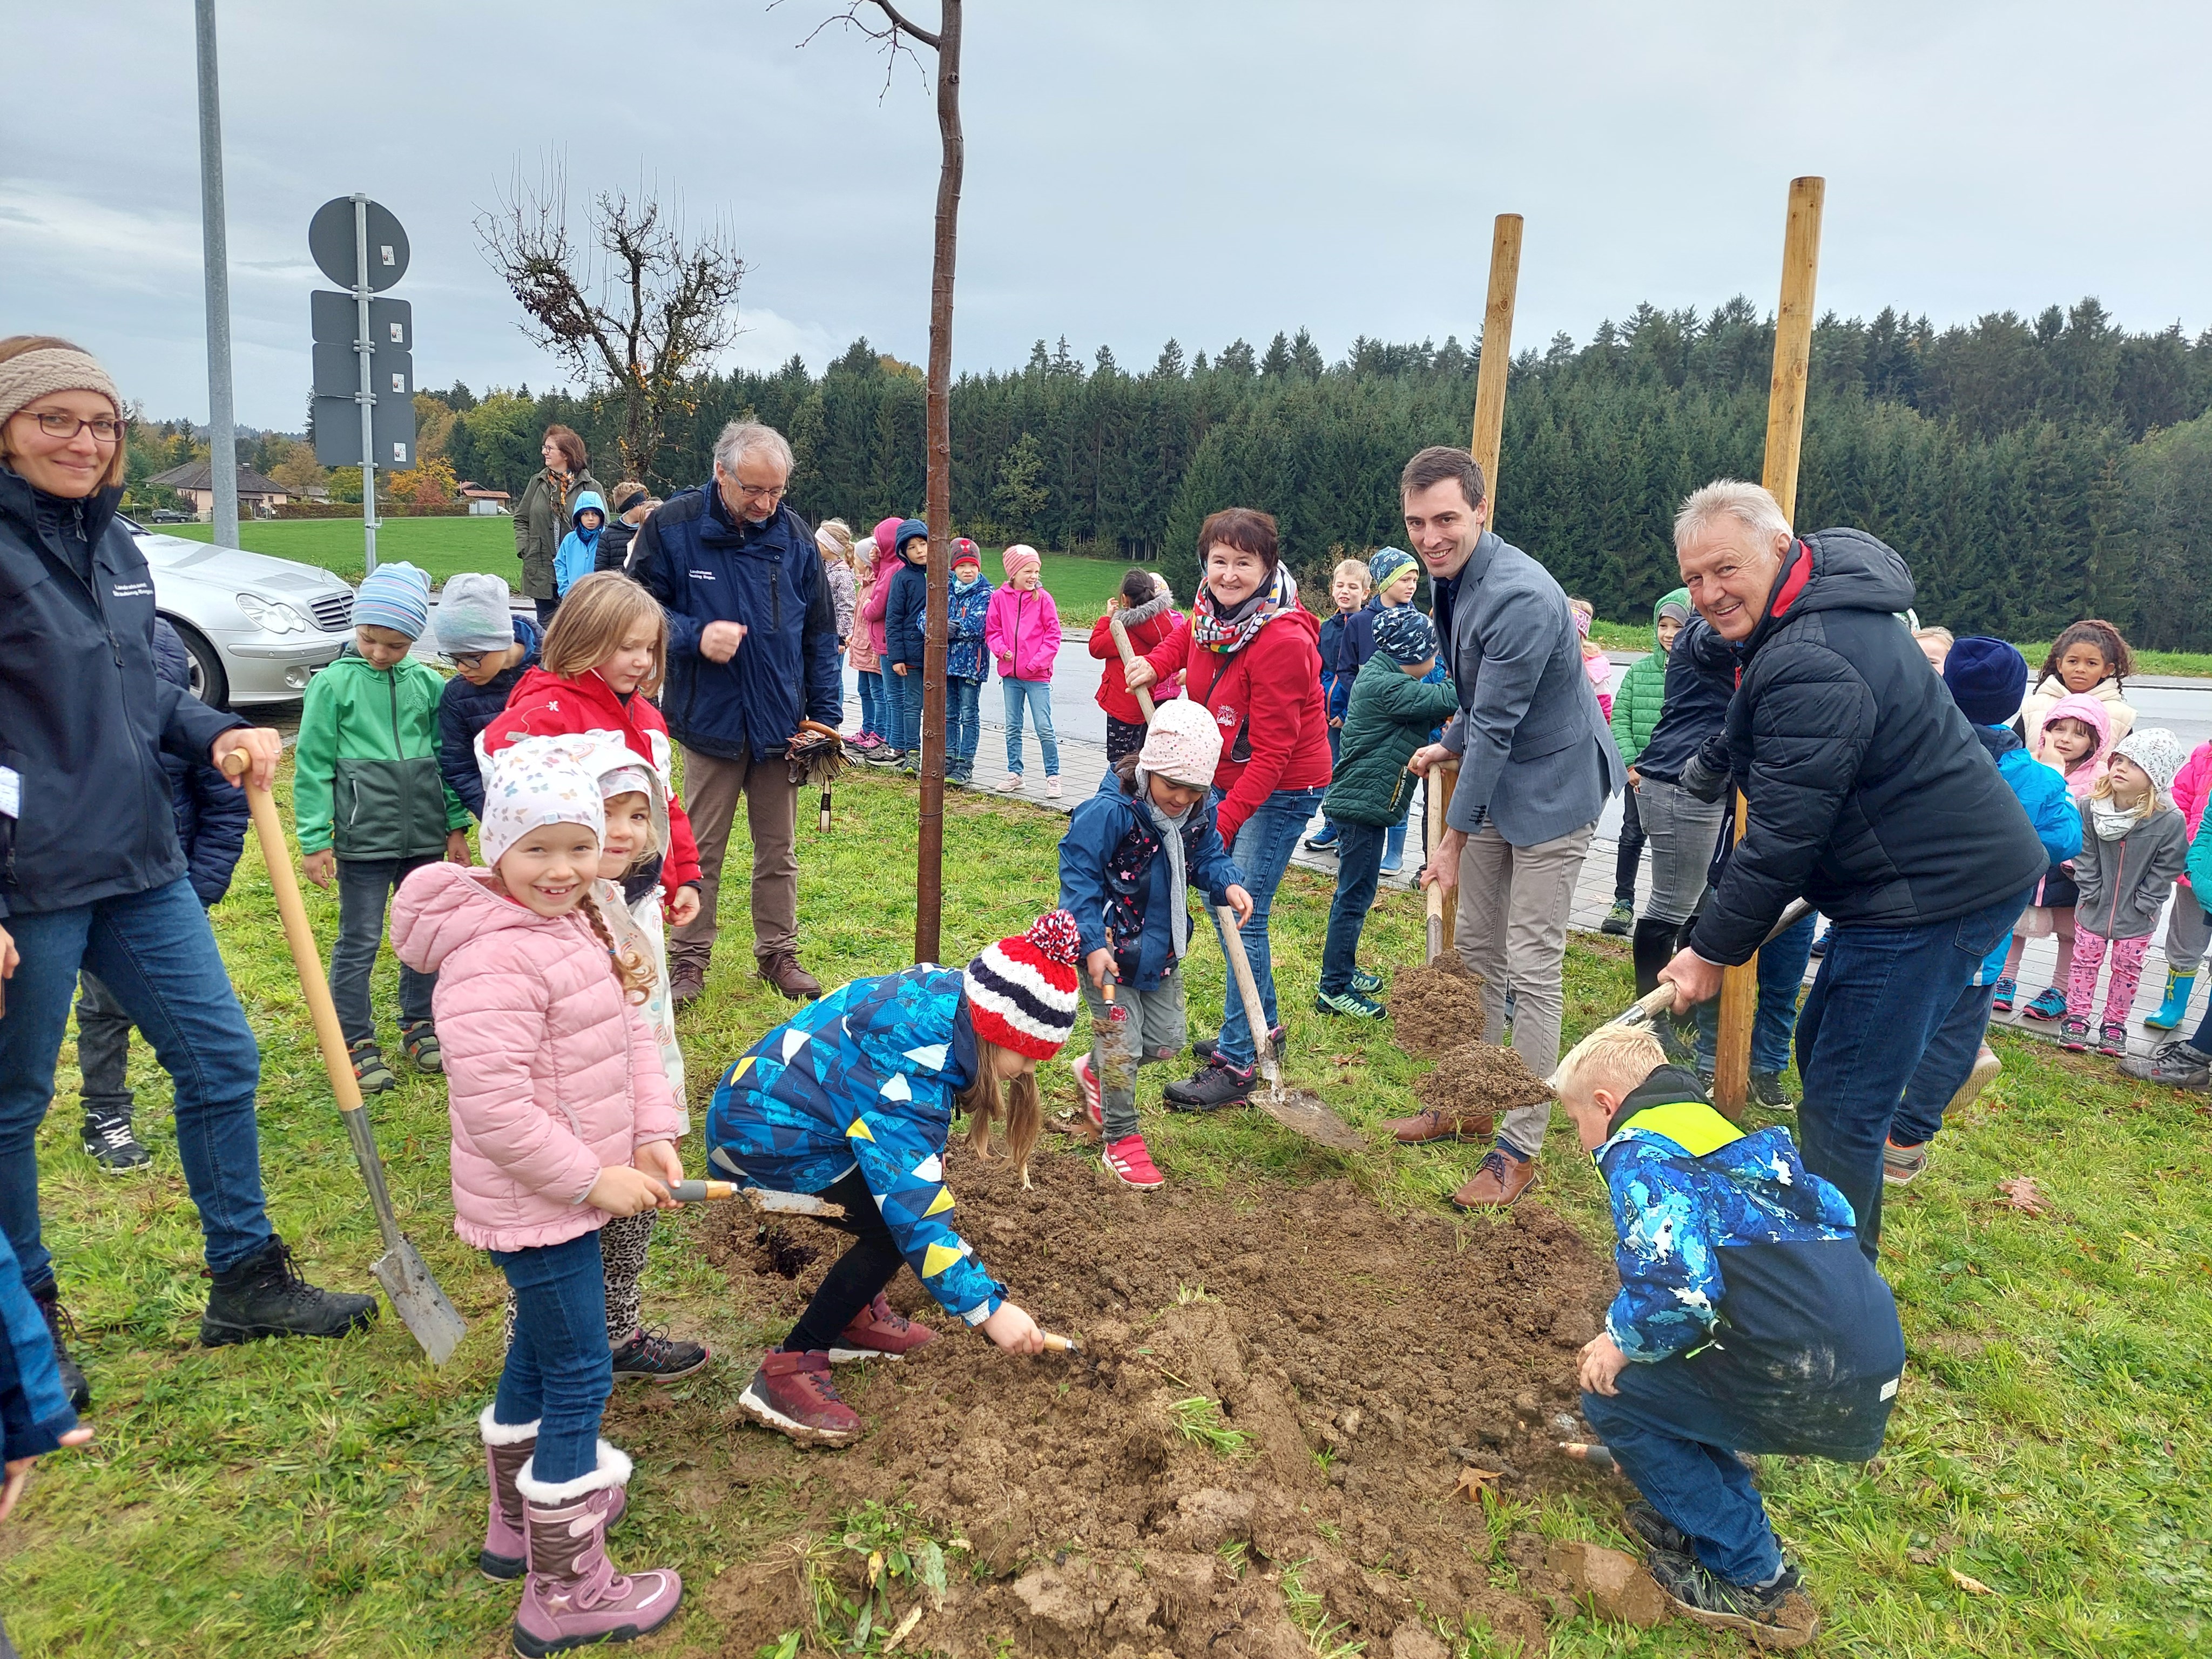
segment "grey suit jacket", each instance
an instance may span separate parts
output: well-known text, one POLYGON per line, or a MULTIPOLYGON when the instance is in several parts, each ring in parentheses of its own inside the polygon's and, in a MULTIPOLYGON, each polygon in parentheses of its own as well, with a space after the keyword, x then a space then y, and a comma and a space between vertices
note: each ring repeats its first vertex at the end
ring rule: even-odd
POLYGON ((1482 814, 1514 846, 1528 847, 1558 838, 1597 820, 1607 797, 1624 785, 1625 774, 1581 658, 1579 636, 1561 587, 1540 562, 1486 531, 1456 580, 1451 608, 1449 667, 1461 699, 1461 712, 1445 730, 1442 742, 1463 758, 1446 817, 1450 827, 1472 832, 1482 814))

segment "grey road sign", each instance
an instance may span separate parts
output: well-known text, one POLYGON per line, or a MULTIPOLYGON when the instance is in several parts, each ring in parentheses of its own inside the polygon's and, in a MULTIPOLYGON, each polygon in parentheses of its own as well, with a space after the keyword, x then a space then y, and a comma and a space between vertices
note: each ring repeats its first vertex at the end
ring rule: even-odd
MULTIPOLYGON (((317 290, 311 293, 311 338, 317 343, 341 343, 350 350, 354 343, 358 325, 356 301, 353 294, 317 290)), ((369 340, 378 350, 392 348, 411 350, 414 343, 410 301, 379 297, 369 303, 369 340)), ((345 390, 352 390, 353 378, 349 374, 345 381, 345 390)))
MULTIPOLYGON (((341 398, 352 402, 359 387, 359 355, 350 343, 316 342, 312 348, 314 395, 319 398, 341 398)), ((387 394, 411 400, 415 389, 410 353, 403 349, 378 349, 372 356, 370 387, 380 404, 387 394)))
MULTIPOLYGON (((357 398, 350 392, 340 397, 317 396, 313 404, 316 459, 325 467, 361 465, 361 426, 357 398)), ((415 465, 415 422, 410 376, 408 393, 380 396, 372 410, 374 465, 380 469, 404 471, 415 465)))
MULTIPOLYGON (((312 218, 308 235, 311 255, 328 280, 351 289, 358 281, 355 202, 351 197, 340 197, 325 204, 312 218)), ((405 275, 410 252, 406 234, 394 216, 380 204, 371 201, 366 204, 368 288, 379 292, 394 286, 405 275)))

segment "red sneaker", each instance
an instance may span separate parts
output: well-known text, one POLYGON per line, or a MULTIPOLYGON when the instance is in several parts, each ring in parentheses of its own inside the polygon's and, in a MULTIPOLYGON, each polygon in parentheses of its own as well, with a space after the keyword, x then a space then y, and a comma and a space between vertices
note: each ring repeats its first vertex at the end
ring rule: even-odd
POLYGON ((879 1293, 846 1328, 827 1354, 832 1364, 879 1358, 898 1359, 936 1340, 934 1330, 911 1321, 890 1309, 884 1296, 879 1293))
POLYGON ((1100 1084, 1089 1054, 1085 1053, 1076 1057, 1070 1064, 1078 1085, 1083 1107, 1089 1120, 1094 1126, 1103 1128, 1100 1084))
POLYGON ((841 1400, 831 1380, 827 1353, 775 1352, 766 1354, 759 1369, 739 1398, 739 1408, 748 1416, 802 1444, 846 1445, 858 1440, 862 1431, 861 1419, 841 1400))
POLYGON ((1101 1157, 1106 1170, 1124 1185, 1140 1190, 1153 1190, 1164 1186, 1164 1176, 1155 1165, 1140 1134, 1133 1133, 1105 1147, 1101 1157))

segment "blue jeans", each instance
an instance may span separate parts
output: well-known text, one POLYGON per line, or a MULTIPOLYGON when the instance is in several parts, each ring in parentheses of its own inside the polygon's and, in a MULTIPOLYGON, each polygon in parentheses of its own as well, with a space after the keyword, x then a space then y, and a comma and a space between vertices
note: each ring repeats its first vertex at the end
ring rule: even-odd
POLYGON ((1805 1094, 1799 1112, 1799 1139, 1806 1167, 1834 1184, 1854 1207, 1860 1247, 1872 1259, 1878 1250, 1882 1194, 1881 1154, 1899 1103, 1927 1048, 1985 956, 2008 933, 2024 907, 2026 894, 2016 894, 1963 917, 1897 929, 1838 926, 1798 1020, 1796 1049, 1805 1094))
POLYGON ((538 1422, 532 1478, 550 1483, 571 1481, 597 1468, 597 1443, 603 1408, 611 1391, 611 1365, 605 1308, 606 1294, 599 1236, 595 1230, 556 1245, 488 1252, 514 1290, 517 1309, 514 1331, 494 1405, 494 1422, 511 1427, 538 1422))
POLYGON ((909 665, 908 672, 901 676, 888 661, 883 670, 884 695, 889 703, 890 727, 884 734, 895 750, 906 753, 920 748, 923 693, 923 671, 920 665, 909 665))
MULTIPOLYGON (((414 870, 441 861, 436 855, 401 860, 337 860, 337 882, 340 902, 339 931, 331 950, 328 981, 342 1030, 349 1046, 374 1040, 375 1028, 370 994, 370 977, 384 941, 387 898, 414 870)), ((398 998, 403 1030, 431 1022, 436 975, 420 973, 403 962, 399 968, 398 998)))
POLYGON ((1616 1395, 1582 1395, 1582 1412, 1633 1485, 1662 1516, 1692 1537, 1698 1559, 1711 1573, 1735 1584, 1768 1583, 1783 1566, 1783 1556, 1751 1476, 1735 1453, 1809 1455, 1864 1462, 1878 1452, 1893 1401, 1881 1398, 1881 1379, 1813 1393, 1754 1396, 1732 1386, 1734 1376, 1707 1373, 1700 1359, 1672 1358, 1653 1363, 1631 1363, 1619 1374, 1616 1395))
POLYGON ((950 758, 972 765, 980 738, 980 696, 981 681, 963 678, 947 678, 947 752, 950 758))
POLYGON ((1023 769, 1023 724, 1025 708, 1033 718, 1047 777, 1057 777, 1060 772, 1059 753, 1050 702, 1050 682, 1006 677, 1000 680, 1004 701, 1008 773, 1019 775, 1023 769))
MULTIPOLYGON (((1759 949, 1757 967, 1759 994, 1751 1046, 1750 1070, 1761 1073, 1778 1073, 1787 1068, 1801 989, 1816 924, 1815 915, 1811 915, 1759 949)), ((1697 1064, 1703 1072, 1714 1069, 1718 1027, 1718 999, 1714 999, 1695 1007, 1697 1064)))
POLYGON ((861 706, 861 731, 884 736, 883 722, 885 719, 882 673, 878 671, 858 671, 856 674, 861 706))
POLYGON ((1903 1148, 1923 1145, 1941 1129, 1945 1109, 1969 1077, 1990 1020, 1996 988, 1994 983, 1966 986, 1929 1044, 1906 1089, 1887 1137, 1903 1148))
MULTIPOLYGON (((1273 896, 1304 828, 1318 807, 1324 788, 1279 790, 1269 795, 1238 830, 1231 851, 1254 902, 1253 915, 1239 933, 1254 975, 1264 1014, 1271 1029, 1279 1022, 1269 945, 1268 921, 1273 896)), ((1218 1036, 1218 1056, 1243 1070, 1255 1064, 1256 1046, 1231 969, 1226 988, 1224 1019, 1218 1036)), ((1218 788, 1211 793, 1211 803, 1217 811, 1224 794, 1218 788)), ((1223 925, 1216 915, 1217 934, 1223 925)))
POLYGON ((80 970, 89 970, 108 988, 173 1080, 178 1154, 204 1230, 207 1264, 218 1273, 251 1258, 270 1241, 258 1159, 255 1098, 258 1080, 258 1045, 236 998, 204 908, 186 878, 163 886, 64 909, 10 915, 5 922, 22 959, 5 988, 5 1012, 0 1016, 0 1224, 32 1291, 53 1282, 53 1263, 40 1238, 35 1137, 52 1096, 56 1065, 80 970))
POLYGON ((1380 866, 1389 831, 1385 827, 1339 821, 1337 886, 1330 911, 1318 989, 1325 995, 1348 993, 1357 966, 1357 951, 1379 883, 1380 866))

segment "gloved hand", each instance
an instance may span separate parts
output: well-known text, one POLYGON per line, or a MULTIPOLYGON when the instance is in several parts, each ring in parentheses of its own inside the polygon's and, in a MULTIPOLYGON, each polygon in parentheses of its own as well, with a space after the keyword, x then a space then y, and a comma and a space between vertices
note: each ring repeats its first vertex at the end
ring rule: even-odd
POLYGON ((1683 769, 1679 780, 1681 788, 1703 802, 1721 800, 1732 781, 1724 738, 1717 735, 1707 739, 1683 769))

